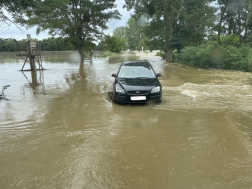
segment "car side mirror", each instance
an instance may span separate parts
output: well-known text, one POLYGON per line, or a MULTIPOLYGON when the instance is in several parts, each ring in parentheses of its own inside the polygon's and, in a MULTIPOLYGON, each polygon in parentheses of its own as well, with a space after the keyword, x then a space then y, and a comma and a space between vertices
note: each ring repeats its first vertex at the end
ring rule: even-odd
POLYGON ((157 73, 156 76, 156 77, 160 77, 161 75, 161 73, 157 73))
POLYGON ((112 74, 112 77, 117 77, 117 74, 112 74))

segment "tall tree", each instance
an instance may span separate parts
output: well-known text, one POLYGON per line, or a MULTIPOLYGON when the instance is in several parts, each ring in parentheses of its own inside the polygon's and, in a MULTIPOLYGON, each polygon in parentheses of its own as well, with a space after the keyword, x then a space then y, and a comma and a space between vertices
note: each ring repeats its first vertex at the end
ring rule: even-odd
POLYGON ((124 39, 126 34, 126 27, 122 26, 120 27, 118 27, 113 30, 113 36, 118 36, 122 39, 124 39))
POLYGON ((106 44, 108 50, 112 51, 110 52, 120 53, 122 50, 124 46, 125 42, 125 40, 120 38, 119 36, 112 36, 112 37, 108 35, 104 37, 106 38, 105 39, 104 43, 106 44))
POLYGON ((126 4, 125 6, 129 9, 135 6, 135 14, 139 17, 144 14, 148 14, 151 19, 150 25, 146 31, 150 41, 155 45, 159 45, 166 53, 166 60, 169 62, 173 62, 173 50, 176 39, 178 41, 178 37, 183 36, 191 37, 192 34, 195 33, 202 38, 203 34, 207 31, 204 22, 208 21, 209 16, 204 16, 207 14, 203 12, 209 5, 212 0, 190 0, 192 1, 181 0, 125 0, 126 4))
POLYGON ((30 27, 37 26, 37 33, 48 29, 50 35, 59 35, 63 37, 67 37, 69 42, 73 44, 77 49, 79 53, 81 58, 81 62, 85 61, 84 60, 84 51, 90 51, 90 48, 94 46, 93 42, 103 37, 103 30, 107 29, 106 23, 111 19, 120 19, 120 15, 118 11, 113 9, 116 7, 115 0, 39 0, 35 2, 39 5, 35 8, 28 11, 27 12, 28 19, 27 22, 30 27))
POLYGON ((248 33, 251 33, 252 27, 251 20, 252 22, 251 14, 252 16, 252 4, 251 0, 218 0, 219 11, 217 28, 218 36, 218 40, 220 44, 220 36, 223 35, 231 35, 231 34, 240 36, 241 42, 242 40, 246 40, 248 33))
POLYGON ((246 0, 246 13, 244 27, 245 28, 244 31, 244 40, 248 39, 247 38, 248 31, 250 30, 250 35, 252 31, 252 1, 250 0, 246 0))
POLYGON ((132 17, 127 21, 126 25, 125 38, 128 45, 130 49, 137 49, 138 45, 140 41, 143 37, 143 32, 141 27, 138 22, 138 19, 132 17))

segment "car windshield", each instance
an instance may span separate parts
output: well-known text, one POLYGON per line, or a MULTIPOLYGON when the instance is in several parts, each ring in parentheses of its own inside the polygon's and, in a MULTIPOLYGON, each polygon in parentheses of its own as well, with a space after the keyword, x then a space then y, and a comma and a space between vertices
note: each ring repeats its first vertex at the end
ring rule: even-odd
POLYGON ((127 66, 129 65, 125 65, 123 66, 122 66, 119 73, 119 77, 122 78, 142 78, 140 77, 149 78, 154 78, 155 76, 155 75, 150 65, 143 65, 131 66, 133 65, 127 66))

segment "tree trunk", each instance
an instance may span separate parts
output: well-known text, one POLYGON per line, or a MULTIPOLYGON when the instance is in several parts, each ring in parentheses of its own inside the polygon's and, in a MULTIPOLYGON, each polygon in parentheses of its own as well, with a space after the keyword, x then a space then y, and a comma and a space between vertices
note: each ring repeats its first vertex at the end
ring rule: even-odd
POLYGON ((179 0, 181 1, 169 1, 170 4, 169 4, 168 5, 168 1, 163 1, 164 9, 164 20, 166 32, 166 48, 167 46, 166 60, 167 62, 172 63, 173 61, 173 50, 171 44, 172 41, 174 36, 173 35, 174 29, 175 31, 176 24, 179 18, 181 10, 182 10, 184 0, 179 0), (170 7, 168 6, 170 5, 170 7), (178 3, 180 4, 177 4, 178 3), (175 8, 176 7, 178 8, 175 8))
POLYGON ((172 63, 173 61, 173 51, 171 47, 172 46, 168 46, 167 48, 166 59, 167 62, 172 63))
POLYGON ((231 35, 232 34, 231 30, 232 32, 231 23, 231 19, 229 15, 228 22, 228 35, 231 35))
POLYGON ((248 23, 250 16, 249 18, 250 14, 250 9, 247 14, 246 22, 245 27, 244 40, 246 40, 248 28, 248 23))
POLYGON ((223 19, 224 13, 225 13, 224 9, 221 9, 221 14, 219 23, 218 32, 218 42, 220 45, 220 40, 221 30, 223 19))
POLYGON ((166 0, 164 3, 164 20, 166 32, 166 44, 167 42, 166 47, 167 45, 166 60, 167 62, 171 63, 173 62, 172 49, 170 44, 172 39, 173 39, 173 20, 174 12, 169 12, 168 9, 168 3, 166 0))
POLYGON ((242 26, 241 21, 241 10, 239 7, 238 14, 238 34, 241 38, 241 24, 242 26))
POLYGON ((80 56, 80 63, 84 63, 84 53, 82 49, 83 48, 78 48, 78 52, 80 56))
POLYGON ((80 76, 84 77, 85 76, 84 67, 84 62, 82 62, 80 63, 79 72, 80 76))

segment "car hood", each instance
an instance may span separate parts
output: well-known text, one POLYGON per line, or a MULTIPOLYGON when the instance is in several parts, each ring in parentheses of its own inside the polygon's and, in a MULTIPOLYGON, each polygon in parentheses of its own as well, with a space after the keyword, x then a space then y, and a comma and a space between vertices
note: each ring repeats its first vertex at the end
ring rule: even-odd
POLYGON ((151 90, 153 87, 158 86, 160 85, 158 79, 156 78, 120 78, 119 77, 118 82, 126 91, 143 90, 151 90))

